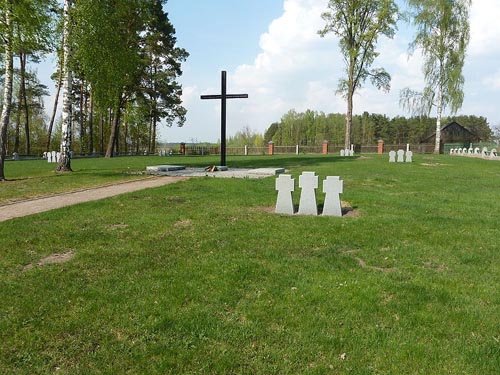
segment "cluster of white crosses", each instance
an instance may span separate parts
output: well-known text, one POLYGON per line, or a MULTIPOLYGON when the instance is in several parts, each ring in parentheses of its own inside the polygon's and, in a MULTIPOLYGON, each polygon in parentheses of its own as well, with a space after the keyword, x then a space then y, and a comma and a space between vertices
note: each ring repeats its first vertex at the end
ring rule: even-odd
MULTIPOLYGON (((318 215, 318 209, 316 201, 316 190, 318 187, 319 177, 315 175, 315 172, 303 172, 299 179, 299 186, 301 189, 298 213, 300 215, 318 215)), ((328 176, 323 182, 323 193, 326 194, 322 214, 324 216, 342 216, 340 194, 343 193, 343 182, 339 176, 328 176)), ((295 189, 295 181, 291 175, 281 174, 276 180, 276 185, 275 187, 278 192, 277 201, 275 212, 281 214, 285 214, 294 215, 294 211, 293 198, 292 194, 295 189)))
POLYGON ((412 157, 413 155, 412 151, 407 150, 405 154, 405 151, 401 149, 397 151, 397 154, 394 150, 389 152, 389 162, 412 162, 412 157), (397 155, 397 159, 396 161, 396 157, 397 155))

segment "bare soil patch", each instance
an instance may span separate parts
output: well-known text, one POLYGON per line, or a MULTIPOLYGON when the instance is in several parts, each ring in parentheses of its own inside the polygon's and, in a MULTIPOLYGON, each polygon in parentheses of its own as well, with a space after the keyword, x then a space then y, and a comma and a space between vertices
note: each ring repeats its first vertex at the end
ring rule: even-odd
POLYGON ((39 267, 55 264, 60 264, 65 263, 69 261, 74 257, 75 253, 72 251, 68 251, 68 252, 60 254, 58 253, 52 254, 40 260, 39 262, 26 265, 24 268, 25 271, 33 268, 38 266, 39 267))

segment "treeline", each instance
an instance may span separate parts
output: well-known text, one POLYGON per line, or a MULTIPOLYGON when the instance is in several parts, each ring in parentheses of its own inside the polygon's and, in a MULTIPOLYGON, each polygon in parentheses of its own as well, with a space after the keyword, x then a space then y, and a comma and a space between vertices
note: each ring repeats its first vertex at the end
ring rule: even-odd
MULTIPOLYGON (((125 0, 114 2, 95 0, 70 1, 69 12, 71 31, 66 37, 72 53, 68 63, 73 75, 70 97, 71 135, 71 150, 78 154, 107 153, 109 157, 119 153, 155 151, 159 124, 170 126, 184 124, 186 111, 180 103, 181 88, 176 79, 182 74, 181 63, 189 56, 185 50, 176 46, 175 30, 165 9, 166 0, 125 0)), ((62 25, 64 17, 60 2, 49 0, 35 0, 18 2, 6 1, 0 5, 0 31, 6 38, 0 38, 0 49, 4 51, 9 47, 13 52, 12 100, 5 138, 1 139, 7 154, 39 155, 47 150, 59 150, 62 134, 60 113, 62 105, 60 94, 64 79, 61 68, 64 64, 62 51, 63 41, 62 25), (35 67, 42 57, 50 54, 57 57, 57 69, 51 77, 56 82, 57 96, 51 108, 44 108, 44 98, 49 95, 48 88, 40 83, 35 67)), ((0 87, 3 94, 8 68, 4 54, 0 53, 0 87)), ((0 94, 0 110, 4 112, 4 95, 0 94)))
POLYGON ((246 146, 263 147, 265 144, 263 135, 257 132, 252 130, 247 126, 239 131, 233 136, 229 136, 226 141, 226 145, 230 147, 242 147, 246 146))
MULTIPOLYGON (((344 145, 345 137, 345 114, 330 114, 309 110, 302 112, 290 110, 278 122, 271 124, 264 134, 264 143, 272 141, 277 145, 321 145, 325 140, 334 145, 344 145)), ((365 113, 353 116, 352 135, 353 144, 367 145, 376 144, 379 139, 383 139, 386 144, 404 144, 409 143, 413 144, 420 143, 435 132, 436 119, 431 117, 412 117, 408 118, 399 116, 390 119, 387 115, 365 113)), ((475 116, 456 116, 443 120, 443 126, 454 120, 477 135, 484 141, 491 141, 492 133, 486 118, 475 116)))

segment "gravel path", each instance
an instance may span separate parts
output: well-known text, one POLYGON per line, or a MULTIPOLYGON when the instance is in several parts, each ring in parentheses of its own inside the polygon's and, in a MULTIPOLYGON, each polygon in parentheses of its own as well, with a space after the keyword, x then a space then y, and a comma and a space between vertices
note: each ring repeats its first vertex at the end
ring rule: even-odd
POLYGON ((27 200, 0 206, 0 222, 8 220, 13 218, 26 216, 84 202, 99 200, 105 198, 131 192, 165 185, 188 179, 190 177, 154 177, 99 187, 85 189, 83 190, 27 200))

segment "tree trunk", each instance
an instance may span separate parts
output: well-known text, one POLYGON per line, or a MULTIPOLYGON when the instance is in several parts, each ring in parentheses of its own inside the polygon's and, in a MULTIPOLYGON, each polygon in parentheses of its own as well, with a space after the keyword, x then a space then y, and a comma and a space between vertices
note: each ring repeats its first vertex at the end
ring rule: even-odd
POLYGON ((119 100, 119 102, 116 107, 116 110, 114 114, 114 119, 111 128, 110 136, 106 153, 105 157, 110 158, 114 156, 114 151, 117 144, 118 133, 120 120, 120 116, 121 100, 119 100))
POLYGON ((16 118, 16 123, 14 141, 14 152, 19 154, 20 136, 21 117, 22 107, 22 93, 21 86, 19 86, 18 95, 17 109, 16 118))
POLYGON ((115 130, 116 128, 114 137, 115 139, 115 155, 117 155, 117 157, 120 153, 120 131, 121 111, 121 107, 119 107, 117 111, 118 115, 117 114, 118 119, 118 123, 116 123, 115 130))
POLYGON ((435 145, 434 154, 438 154, 440 153, 441 145, 441 126, 442 116, 443 104, 442 106, 443 101, 443 97, 442 92, 441 85, 438 86, 437 99, 437 111, 436 130, 435 145))
POLYGON ((46 151, 49 152, 51 143, 52 132, 55 119, 57 112, 58 105, 60 93, 62 82, 63 77, 62 60, 60 63, 59 70, 59 74, 57 83, 57 87, 56 94, 55 96, 53 109, 49 125, 48 132, 46 147, 46 151))
POLYGON ((6 64, 5 74, 2 111, 0 117, 0 181, 5 181, 4 169, 4 165, 6 153, 7 139, 7 128, 9 123, 12 104, 13 70, 13 58, 12 39, 11 16, 11 10, 12 2, 8 0, 4 15, 5 27, 5 32, 4 36, 5 40, 4 44, 5 48, 5 66, 6 64))
POLYGON ((85 80, 86 79, 82 78, 80 84, 80 95, 79 102, 80 114, 79 118, 80 132, 80 154, 83 155, 85 154, 85 150, 86 146, 85 145, 86 141, 85 130, 85 100, 84 96, 85 86, 85 80))
POLYGON ((152 123, 153 119, 152 118, 152 113, 149 120, 148 138, 148 140, 147 149, 149 154, 151 151, 152 141, 151 143, 152 137, 152 123))
POLYGON ((24 113, 25 136, 26 148, 25 150, 27 155, 30 155, 30 138, 29 115, 29 110, 27 101, 26 88, 26 57, 27 59, 26 53, 21 52, 19 56, 20 62, 20 93, 22 94, 22 98, 24 113))
POLYGON ((344 149, 350 149, 351 143, 352 122, 353 106, 353 98, 356 85, 354 81, 355 61, 351 55, 350 62, 348 74, 348 81, 347 104, 346 124, 345 135, 344 149))
POLYGON ((347 107, 346 122, 345 137, 345 141, 344 148, 346 149, 350 149, 351 143, 351 133, 352 125, 353 103, 353 91, 351 87, 349 87, 349 89, 347 97, 347 107))
POLYGON ((151 152, 154 153, 156 152, 156 147, 157 125, 156 110, 153 115, 153 125, 152 134, 152 148, 151 152))
POLYGON ((94 110, 92 90, 90 88, 89 101, 89 108, 88 121, 89 141, 89 153, 92 154, 94 153, 94 142, 93 137, 94 139, 93 124, 93 110, 94 110))
POLYGON ((123 118, 124 118, 123 124, 124 130, 124 151, 126 155, 128 152, 128 141, 127 143, 128 135, 128 128, 127 117, 127 113, 125 110, 124 114, 123 118))
POLYGON ((64 62, 62 68, 64 72, 63 87, 62 129, 62 135, 60 153, 61 151, 61 157, 56 171, 63 172, 72 171, 71 166, 70 150, 71 144, 71 125, 72 120, 71 111, 71 107, 72 73, 69 64, 71 52, 69 40, 70 36, 70 28, 69 11, 71 4, 71 0, 65 0, 64 5, 63 48, 63 60, 64 62))

